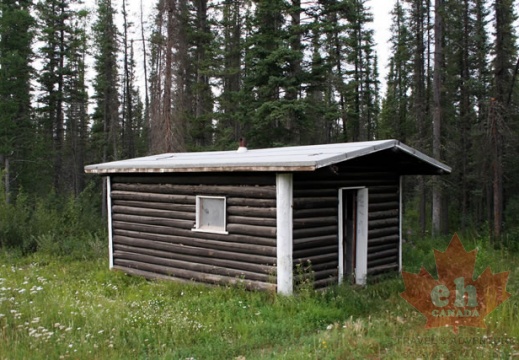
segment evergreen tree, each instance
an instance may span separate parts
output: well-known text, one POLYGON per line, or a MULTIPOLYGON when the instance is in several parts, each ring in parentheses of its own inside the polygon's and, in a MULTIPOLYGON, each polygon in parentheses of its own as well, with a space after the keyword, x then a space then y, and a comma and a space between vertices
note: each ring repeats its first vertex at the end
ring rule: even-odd
POLYGON ((381 134, 381 138, 394 138, 406 142, 412 138, 416 130, 411 117, 411 105, 409 97, 412 81, 412 68, 411 64, 412 56, 412 51, 408 44, 410 44, 412 40, 411 34, 408 27, 408 20, 406 12, 400 1, 397 1, 392 11, 392 24, 390 30, 392 34, 390 40, 392 54, 389 60, 389 71, 386 80, 387 91, 383 103, 382 113, 380 118, 381 134))
POLYGON ((488 137, 489 141, 492 171, 493 217, 493 224, 492 231, 494 238, 500 239, 503 223, 504 198, 503 194, 504 190, 505 160, 510 150, 516 158, 517 147, 506 146, 505 136, 514 126, 512 120, 517 114, 514 108, 510 106, 514 87, 513 79, 517 70, 514 65, 517 54, 517 39, 515 35, 513 25, 516 20, 513 0, 495 0, 494 5, 496 31, 494 49, 495 56, 493 60, 494 80, 492 92, 493 96, 490 105, 488 119, 488 137))
MULTIPOLYGON (((78 28, 81 17, 85 17, 87 13, 72 8, 78 5, 79 1, 51 0, 37 2, 36 8, 38 16, 40 32, 39 40, 42 44, 39 50, 39 58, 43 66, 38 78, 40 85, 40 94, 39 102, 42 104, 38 110, 38 118, 41 125, 44 145, 47 159, 50 153, 53 163, 52 172, 53 186, 56 193, 65 193, 72 177, 77 184, 82 182, 77 178, 83 176, 76 174, 78 167, 63 166, 67 162, 66 155, 72 156, 78 152, 66 154, 65 143, 67 137, 68 145, 75 143, 80 144, 74 137, 78 137, 78 122, 85 123, 86 109, 86 94, 84 81, 84 59, 86 47, 85 29, 78 28), (80 109, 75 109, 67 114, 67 108, 72 106, 70 101, 74 101, 74 107, 78 106, 78 101, 83 103, 84 108, 81 113, 76 113, 80 109), (83 76, 81 81, 77 76, 83 76), (75 118, 67 118, 68 115, 75 118)), ((83 153, 84 149, 74 149, 83 153)), ((77 187, 75 192, 81 190, 77 187)))
POLYGON ((225 0, 221 9, 222 18, 220 25, 223 29, 220 37, 215 37, 219 50, 220 56, 219 67, 215 72, 221 92, 217 99, 219 110, 216 115, 217 121, 215 137, 216 141, 216 146, 220 148, 235 147, 239 138, 244 135, 241 130, 244 120, 241 116, 240 92, 242 84, 242 75, 244 70, 242 66, 243 58, 243 53, 242 49, 244 41, 242 31, 244 27, 244 16, 242 12, 247 12, 248 8, 245 1, 239 0, 225 0))
POLYGON ((32 46, 33 42, 34 20, 31 14, 32 1, 28 0, 6 1, 0 3, 0 137, 0 166, 4 171, 7 199, 9 199, 9 190, 21 185, 30 188, 29 184, 33 185, 34 177, 25 171, 29 169, 30 164, 27 160, 31 154, 31 149, 33 129, 31 122, 31 86, 30 82, 33 69, 31 63, 33 55, 32 46), (10 185, 15 181, 14 187, 10 185))
POLYGON ((98 161, 104 161, 115 160, 119 158, 121 149, 120 138, 121 126, 119 116, 118 75, 117 67, 118 33, 115 25, 113 16, 115 13, 111 0, 98 0, 96 12, 97 19, 93 28, 93 37, 95 45, 95 68, 94 90, 95 108, 93 116, 94 123, 92 128, 93 136, 93 142, 92 147, 96 151, 95 158, 98 161))
POLYGON ((376 96, 376 89, 378 81, 375 76, 376 69, 374 65, 375 61, 373 46, 374 46, 373 34, 373 30, 368 28, 368 24, 373 21, 372 16, 366 6, 366 0, 351 0, 348 5, 345 15, 349 23, 347 30, 347 39, 346 43, 348 56, 345 58, 353 69, 349 71, 350 79, 347 86, 349 95, 348 99, 348 103, 351 138, 354 141, 373 139, 377 125, 376 113, 378 112, 378 105, 375 100, 376 96))
POLYGON ((87 71, 86 60, 88 49, 88 37, 87 33, 88 25, 88 12, 82 8, 73 13, 70 20, 72 31, 68 39, 67 64, 68 73, 64 83, 65 119, 64 168, 64 172, 66 179, 66 189, 77 196, 85 189, 85 182, 84 167, 87 160, 87 148, 89 119, 88 110, 88 93, 86 75, 87 71))
POLYGON ((134 41, 130 38, 133 25, 128 19, 127 6, 127 1, 123 0, 122 6, 123 26, 122 42, 123 44, 123 81, 121 123, 122 132, 121 136, 122 148, 122 158, 131 158, 141 154, 145 153, 146 144, 142 144, 142 138, 146 136, 143 115, 143 105, 141 101, 139 92, 136 86, 136 74, 135 76, 136 65, 134 55, 134 41))

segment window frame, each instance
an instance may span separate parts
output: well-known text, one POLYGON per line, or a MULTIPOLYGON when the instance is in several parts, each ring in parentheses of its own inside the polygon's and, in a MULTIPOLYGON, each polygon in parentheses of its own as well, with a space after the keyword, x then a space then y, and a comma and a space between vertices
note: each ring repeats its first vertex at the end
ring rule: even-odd
POLYGON ((227 227, 227 210, 226 197, 224 196, 199 195, 196 195, 196 199, 195 212, 196 210, 195 226, 192 231, 209 233, 222 234, 228 234, 227 227), (204 199, 210 199, 223 200, 223 229, 213 229, 201 228, 201 206, 204 199))

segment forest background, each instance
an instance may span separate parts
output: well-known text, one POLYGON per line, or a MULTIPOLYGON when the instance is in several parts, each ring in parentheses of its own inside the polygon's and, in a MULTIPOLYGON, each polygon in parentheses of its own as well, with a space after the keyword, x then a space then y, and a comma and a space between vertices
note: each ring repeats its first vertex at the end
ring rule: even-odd
MULTIPOLYGON (((381 80, 373 30, 373 16, 366 0, 196 0, 190 1, 162 0, 140 3, 141 12, 129 14, 127 0, 97 0, 93 8, 78 0, 0 0, 0 170, 2 175, 1 200, 6 205, 36 214, 69 206, 101 208, 101 179, 84 175, 83 165, 166 152, 236 149, 239 137, 246 137, 250 148, 342 142, 395 138, 437 158, 453 168, 452 175, 440 178, 410 177, 405 180, 406 237, 466 230, 481 231, 501 240, 503 231, 519 246, 519 107, 517 19, 517 0, 397 0, 392 11, 386 75, 381 80), (142 7, 152 8, 151 15, 146 17, 142 7)), ((0 228, 2 246, 16 246, 23 243, 22 234, 8 234, 13 229, 4 221, 0 228)), ((23 219, 33 221, 29 213, 23 219)))

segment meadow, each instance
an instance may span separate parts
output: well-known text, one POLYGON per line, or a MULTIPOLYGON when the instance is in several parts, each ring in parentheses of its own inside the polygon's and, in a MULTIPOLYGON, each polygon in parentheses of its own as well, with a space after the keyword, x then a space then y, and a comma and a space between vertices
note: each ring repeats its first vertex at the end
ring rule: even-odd
MULTIPOLYGON (((271 293, 253 292, 237 287, 215 287, 166 281, 151 281, 108 270, 104 239, 100 237, 89 242, 82 252, 57 255, 48 246, 28 255, 15 250, 2 250, 0 257, 0 359, 284 359, 507 359, 519 357, 518 285, 518 255, 505 249, 496 249, 477 237, 462 239, 466 249, 479 248, 475 272, 476 277, 489 265, 494 272, 510 271, 507 289, 513 296, 485 318, 486 329, 462 327, 457 335, 449 329, 425 330, 425 318, 398 295, 405 289, 401 276, 395 275, 379 279, 363 288, 346 285, 335 287, 325 291, 313 291, 309 283, 300 286, 295 297, 284 297, 271 293)), ((450 238, 407 243, 404 250, 404 270, 417 273, 422 265, 436 277, 433 248, 444 251, 450 238)))

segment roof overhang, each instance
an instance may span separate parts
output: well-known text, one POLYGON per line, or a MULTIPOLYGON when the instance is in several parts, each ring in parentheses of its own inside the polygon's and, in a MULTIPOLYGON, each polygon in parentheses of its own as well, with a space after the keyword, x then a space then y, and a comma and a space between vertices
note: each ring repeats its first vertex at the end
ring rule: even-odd
POLYGON ((225 151, 182 153, 171 153, 91 165, 85 167, 85 172, 95 174, 148 173, 169 173, 216 172, 295 172, 314 171, 321 168, 341 163, 360 162, 364 160, 368 161, 379 158, 387 166, 388 162, 402 173, 411 174, 446 174, 451 172, 451 168, 444 164, 396 140, 374 141, 302 146, 250 150, 243 152, 225 151), (405 164, 409 164, 410 168, 405 169, 405 164))

